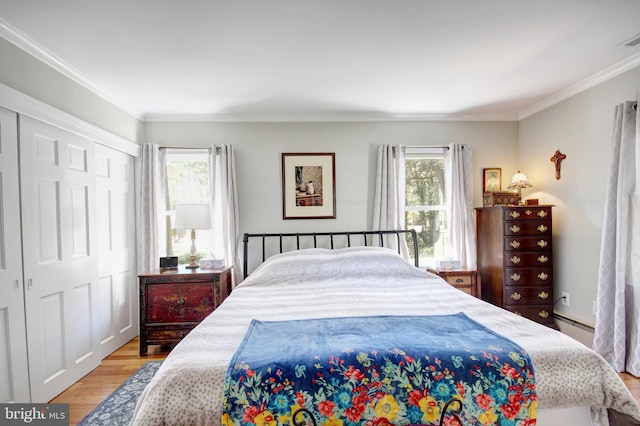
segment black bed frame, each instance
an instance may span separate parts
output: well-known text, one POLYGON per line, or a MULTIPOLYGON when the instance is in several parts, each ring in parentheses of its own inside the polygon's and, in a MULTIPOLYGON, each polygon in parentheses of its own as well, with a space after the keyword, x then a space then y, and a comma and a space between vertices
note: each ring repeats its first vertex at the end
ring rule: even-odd
POLYGON ((419 264, 417 235, 415 230, 411 229, 397 230, 360 231, 328 232, 288 233, 245 233, 243 237, 243 274, 245 279, 249 274, 248 272, 249 260, 249 240, 253 238, 260 238, 262 241, 262 262, 272 255, 284 252, 283 240, 289 240, 290 241, 295 238, 296 246, 295 250, 300 250, 301 246, 301 239, 307 241, 312 239, 314 248, 323 247, 332 249, 352 246, 352 238, 356 236, 359 243, 354 243, 353 246, 374 246, 385 247, 385 240, 384 236, 395 235, 398 249, 398 253, 400 253, 401 240, 406 234, 410 234, 415 256, 414 263, 417 268, 419 264), (266 239, 277 239, 279 242, 279 251, 275 251, 267 256, 266 239), (346 244, 339 247, 334 247, 334 237, 346 237, 346 244), (328 238, 329 245, 318 245, 318 239, 326 243, 328 238), (377 239, 377 245, 373 242, 377 239))

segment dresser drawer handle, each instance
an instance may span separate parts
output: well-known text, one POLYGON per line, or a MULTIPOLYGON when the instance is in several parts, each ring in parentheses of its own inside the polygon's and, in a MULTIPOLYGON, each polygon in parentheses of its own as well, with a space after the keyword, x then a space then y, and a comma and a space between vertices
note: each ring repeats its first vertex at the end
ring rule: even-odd
POLYGON ((520 215, 520 213, 516 211, 512 211, 510 214, 511 217, 515 219, 519 217, 520 215))
POLYGON ((547 311, 543 310, 538 313, 538 316, 544 319, 548 318, 549 317, 549 313, 547 311))
POLYGON ((519 316, 523 316, 522 315, 520 312, 516 311, 512 311, 513 313, 519 316))
POLYGON ((548 244, 549 243, 545 240, 542 240, 538 241, 537 245, 542 248, 545 248, 548 244))
POLYGON ((178 334, 179 337, 182 338, 186 335, 185 334, 183 331, 180 331, 178 334))
POLYGON ((179 305, 183 305, 185 303, 185 299, 184 298, 180 298, 177 300, 177 304, 179 305))
POLYGON ((538 295, 539 298, 544 300, 548 299, 549 295, 547 292, 543 291, 541 291, 538 295))
POLYGON ((537 275, 537 277, 541 280, 547 280, 549 277, 549 275, 543 272, 542 272, 537 275))
POLYGON ((521 258, 518 257, 518 256, 514 256, 510 259, 511 263, 515 264, 519 264, 521 262, 521 258))
POLYGON ((510 228, 511 232, 514 233, 514 234, 519 232, 521 228, 516 225, 512 225, 510 228))
POLYGON ((546 211, 542 210, 537 213, 537 214, 540 218, 544 218, 548 215, 546 211))
POLYGON ((510 297, 514 300, 517 301, 521 299, 522 297, 521 293, 515 292, 513 293, 512 293, 510 297))
POLYGON ((543 263, 547 263, 549 259, 549 258, 543 255, 542 255, 537 258, 538 262, 543 263))
POLYGON ((548 227, 544 225, 539 225, 537 228, 538 231, 541 232, 546 232, 548 229, 548 227))
POLYGON ((529 216, 532 214, 532 211, 528 209, 526 211, 525 209, 525 213, 528 217, 529 216))
POLYGON ((514 281, 519 281, 521 278, 521 276, 517 273, 513 273, 510 278, 514 281))
POLYGON ((510 244, 511 247, 515 249, 516 249, 520 246, 520 242, 516 240, 513 240, 510 244))

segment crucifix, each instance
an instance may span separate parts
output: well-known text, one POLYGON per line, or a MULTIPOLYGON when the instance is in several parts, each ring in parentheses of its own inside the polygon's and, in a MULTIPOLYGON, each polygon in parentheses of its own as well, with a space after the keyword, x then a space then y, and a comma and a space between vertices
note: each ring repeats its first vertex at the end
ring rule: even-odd
POLYGON ((558 181, 559 180, 561 176, 561 162, 568 157, 564 154, 563 154, 558 150, 557 149, 555 153, 550 159, 550 161, 555 163, 555 177, 558 181))

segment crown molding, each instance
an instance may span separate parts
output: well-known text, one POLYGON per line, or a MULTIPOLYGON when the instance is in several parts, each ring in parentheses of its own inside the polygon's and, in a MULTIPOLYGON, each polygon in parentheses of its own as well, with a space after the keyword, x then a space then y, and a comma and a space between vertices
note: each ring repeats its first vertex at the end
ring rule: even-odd
POLYGON ((518 121, 518 115, 477 115, 455 114, 411 113, 396 113, 358 112, 350 111, 349 112, 295 113, 284 113, 270 114, 266 113, 250 114, 146 114, 141 118, 145 122, 197 122, 266 123, 289 122, 301 123, 310 122, 354 122, 393 121, 400 122, 423 121, 518 121))
POLYGON ((72 66, 56 56, 45 48, 29 38, 18 30, 14 28, 0 17, 0 36, 23 51, 39 60, 61 74, 100 97, 131 116, 136 119, 141 120, 142 115, 142 111, 135 111, 122 106, 121 102, 110 94, 96 85, 72 66))
POLYGON ((574 96, 609 80, 640 65, 640 52, 606 69, 555 94, 521 111, 518 115, 518 120, 522 120, 541 111, 557 104, 574 96))

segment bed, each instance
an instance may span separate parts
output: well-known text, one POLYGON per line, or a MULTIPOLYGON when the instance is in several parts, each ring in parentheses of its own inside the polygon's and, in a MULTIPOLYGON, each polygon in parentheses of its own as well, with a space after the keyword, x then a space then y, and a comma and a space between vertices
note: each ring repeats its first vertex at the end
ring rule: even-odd
POLYGON ((223 410, 223 395, 227 371, 254 320, 272 322, 365 317, 428 316, 453 316, 461 314, 525 349, 534 366, 537 400, 537 424, 544 426, 565 425, 617 425, 640 424, 640 409, 617 374, 593 351, 564 334, 479 300, 452 287, 440 278, 416 267, 402 258, 394 247, 407 232, 414 239, 416 234, 405 230, 369 233, 245 234, 245 271, 252 271, 224 302, 173 349, 140 397, 131 425, 183 424, 188 425, 221 425, 223 410), (249 251, 256 249, 263 254, 253 263, 248 258, 249 251), (330 242, 318 243, 319 237, 328 238, 330 242), (272 236, 276 237, 277 243, 266 242, 272 236), (361 235, 361 242, 353 241, 361 235), (259 242, 252 245, 253 237, 259 242))

